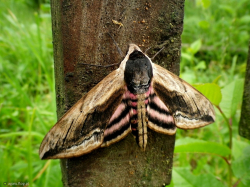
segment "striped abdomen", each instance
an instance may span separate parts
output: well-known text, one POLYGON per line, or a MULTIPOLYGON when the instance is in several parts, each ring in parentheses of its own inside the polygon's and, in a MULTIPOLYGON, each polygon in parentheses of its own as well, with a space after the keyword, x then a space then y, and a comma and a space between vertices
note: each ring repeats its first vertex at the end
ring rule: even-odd
POLYGON ((147 142, 147 133, 148 119, 147 112, 148 96, 147 94, 138 94, 137 96, 137 100, 131 103, 135 103, 132 107, 136 104, 136 106, 134 109, 135 111, 133 112, 137 115, 132 116, 131 120, 130 120, 132 132, 136 137, 137 142, 142 149, 145 150, 147 142))
POLYGON ((109 146, 109 145, 118 141, 125 137, 128 133, 132 132, 135 137, 138 144, 144 151, 147 144, 148 135, 147 137, 147 127, 148 127, 158 132, 161 132, 167 134, 175 134, 176 127, 172 115, 164 104, 154 92, 151 86, 150 86, 147 92, 142 94, 134 94, 127 90, 124 94, 123 99, 121 103, 118 107, 115 112, 112 116, 108 124, 104 133, 104 141, 101 147, 109 146))

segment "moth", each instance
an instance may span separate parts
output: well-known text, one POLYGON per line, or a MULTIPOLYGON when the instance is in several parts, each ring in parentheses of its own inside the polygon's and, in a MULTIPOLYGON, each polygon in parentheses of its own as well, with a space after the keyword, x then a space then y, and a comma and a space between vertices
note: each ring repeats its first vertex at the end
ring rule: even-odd
POLYGON ((145 151, 148 139, 147 132, 149 128, 160 133, 171 135, 175 134, 177 127, 183 129, 192 129, 202 127, 215 121, 215 113, 212 105, 207 98, 189 84, 174 74, 156 64, 152 63, 151 59, 145 54, 141 50, 136 44, 130 44, 126 55, 118 68, 107 76, 86 94, 55 124, 42 141, 39 152, 41 159, 56 159, 76 157, 86 154, 100 147, 105 147, 119 141, 132 132, 139 146, 145 151))

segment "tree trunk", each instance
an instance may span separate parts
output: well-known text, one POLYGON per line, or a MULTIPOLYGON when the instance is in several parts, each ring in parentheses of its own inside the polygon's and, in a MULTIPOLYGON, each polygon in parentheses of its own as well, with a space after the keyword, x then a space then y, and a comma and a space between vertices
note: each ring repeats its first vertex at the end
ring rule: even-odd
POLYGON ((244 137, 248 139, 250 139, 250 103, 250 41, 249 44, 248 59, 247 63, 245 79, 244 91, 243 98, 241 114, 241 117, 239 127, 239 134, 244 137))
MULTIPOLYGON (((151 1, 137 0, 125 1, 121 0, 105 1, 77 0, 65 1, 51 0, 52 16, 52 21, 54 52, 56 86, 57 108, 58 119, 79 99, 101 80, 119 66, 115 66, 107 68, 92 66, 85 64, 95 64, 106 65, 120 62, 122 60, 115 45, 108 33, 112 35, 125 54, 127 48, 127 44, 134 43, 140 46, 143 51, 151 47, 146 53, 151 57, 161 49, 165 47, 153 61, 173 72, 179 74, 181 38, 183 27, 184 0, 169 0, 151 1)), ((148 135, 148 144, 145 152, 141 151, 131 133, 125 139, 106 148, 100 148, 89 154, 76 158, 61 160, 61 165, 64 186, 157 186, 162 186, 170 183, 172 167, 175 136, 170 136, 157 133, 149 130, 148 135)))

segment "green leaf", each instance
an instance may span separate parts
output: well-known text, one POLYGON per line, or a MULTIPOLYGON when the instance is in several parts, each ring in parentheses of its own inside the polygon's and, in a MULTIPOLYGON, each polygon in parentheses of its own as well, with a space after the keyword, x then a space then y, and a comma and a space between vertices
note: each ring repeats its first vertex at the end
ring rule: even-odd
POLYGON ((11 166, 10 170, 15 171, 17 171, 21 169, 27 168, 27 164, 28 165, 26 162, 22 161, 18 161, 17 163, 12 166, 11 166))
POLYGON ((243 150, 243 152, 242 156, 234 160, 233 159, 232 165, 232 169, 235 176, 240 179, 243 184, 247 186, 249 186, 250 184, 250 174, 249 176, 250 170, 250 145, 243 150))
POLYGON ((185 68, 185 71, 184 72, 180 74, 180 78, 181 78, 187 82, 191 84, 195 82, 196 82, 196 77, 194 73, 193 74, 193 70, 188 69, 190 68, 185 68))
POLYGON ((196 40, 196 41, 192 43, 189 49, 189 50, 192 54, 196 54, 200 49, 202 44, 201 40, 196 40))
POLYGON ((12 137, 12 138, 16 136, 28 136, 30 134, 32 136, 42 139, 44 138, 44 135, 38 132, 30 131, 32 132, 23 131, 19 131, 21 132, 15 132, 0 134, 0 138, 5 138, 12 137))
POLYGON ((201 69, 203 70, 206 69, 206 65, 205 61, 200 61, 195 67, 196 70, 201 69))
POLYGON ((191 57, 193 56, 188 53, 182 52, 181 56, 182 58, 187 60, 187 61, 191 62, 193 57, 191 57))
POLYGON ((245 142, 235 138, 233 138, 233 142, 232 153, 234 159, 236 159, 242 156, 243 152, 241 151, 244 150, 248 145, 249 147, 249 143, 245 142))
POLYGON ((220 103, 222 99, 221 89, 220 88, 217 84, 213 83, 208 83, 206 84, 198 85, 194 85, 194 87, 209 99, 211 103, 218 106, 220 103))
POLYGON ((208 9, 211 4, 211 0, 197 0, 196 2, 198 6, 201 6, 206 9, 207 7, 208 9))
POLYGON ((202 0, 203 7, 205 8, 209 8, 210 4, 211 6, 211 1, 209 0, 202 0))
POLYGON ((173 171, 173 182, 175 187, 209 187, 213 186, 220 187, 224 187, 224 186, 221 181, 217 180, 215 176, 210 173, 206 174, 195 175, 191 173, 190 169, 186 167, 180 168, 174 168, 173 171))
POLYGON ((230 81, 233 81, 234 79, 234 73, 236 66, 237 59, 237 55, 235 55, 232 60, 232 64, 230 70, 230 81))
POLYGON ((220 106, 227 118, 229 118, 235 115, 238 105, 241 103, 243 94, 244 79, 237 79, 235 80, 226 86, 221 90, 223 96, 221 101, 220 106))
POLYGON ((236 14, 235 13, 234 7, 233 6, 225 5, 227 4, 222 4, 218 6, 220 8, 218 9, 222 9, 220 11, 226 12, 231 14, 232 15, 236 14))
POLYGON ((221 75, 217 76, 213 81, 213 83, 217 84, 219 80, 221 77, 221 75))
POLYGON ((203 153, 219 155, 219 156, 224 157, 228 156, 231 152, 231 150, 226 146, 215 142, 211 142, 195 139, 189 138, 185 138, 183 139, 179 139, 176 141, 175 150, 174 152, 177 153, 181 153, 185 152, 192 153, 203 153))
POLYGON ((47 186, 59 187, 62 186, 61 181, 57 179, 59 178, 60 179, 62 178, 61 173, 60 164, 57 162, 55 162, 51 164, 49 168, 49 172, 46 173, 45 184, 47 184, 47 186), (57 164, 54 164, 55 163, 57 164))
POLYGON ((243 24, 250 24, 250 15, 244 15, 246 16, 242 16, 239 20, 240 23, 243 24))
POLYGON ((204 29, 208 29, 210 26, 209 22, 205 20, 203 20, 198 23, 200 27, 204 29))
POLYGON ((187 173, 190 173, 190 170, 183 168, 173 168, 173 173, 172 171, 173 179, 174 187, 194 187, 192 186, 194 185, 190 184, 189 179, 186 179, 185 174, 183 177, 182 172, 182 170, 186 170, 187 173))

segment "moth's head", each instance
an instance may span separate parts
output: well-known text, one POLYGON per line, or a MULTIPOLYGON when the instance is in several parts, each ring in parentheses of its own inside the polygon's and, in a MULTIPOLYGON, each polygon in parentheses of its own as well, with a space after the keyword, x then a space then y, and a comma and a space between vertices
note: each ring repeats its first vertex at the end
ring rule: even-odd
POLYGON ((149 88, 153 74, 152 66, 150 60, 145 54, 141 52, 140 48, 134 44, 130 44, 129 47, 127 54, 125 58, 126 61, 124 73, 124 78, 128 88, 130 92, 131 92, 135 94, 141 94, 147 92, 149 88))

